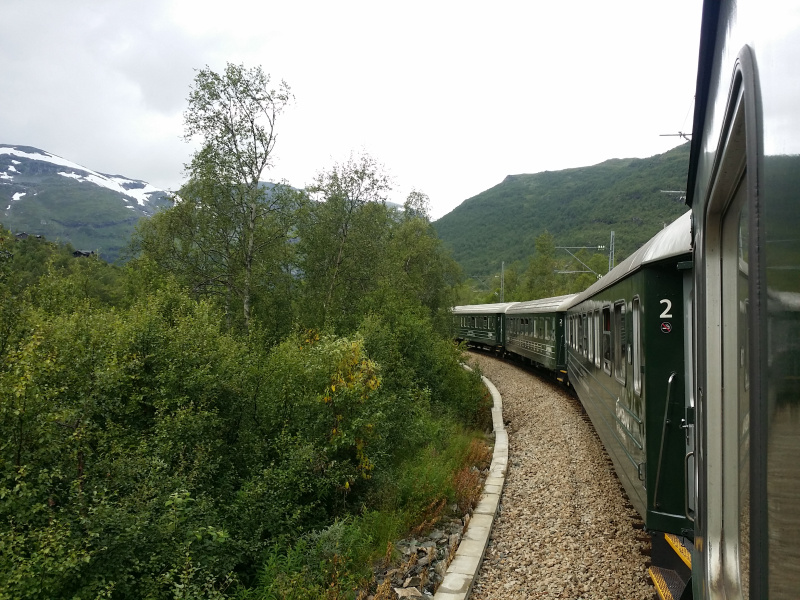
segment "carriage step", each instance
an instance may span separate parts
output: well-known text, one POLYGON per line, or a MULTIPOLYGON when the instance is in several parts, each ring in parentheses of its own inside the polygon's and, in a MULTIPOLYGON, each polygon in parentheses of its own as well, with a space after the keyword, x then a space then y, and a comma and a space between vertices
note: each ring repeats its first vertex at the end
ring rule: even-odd
POLYGON ((661 600, 678 600, 682 598, 688 582, 684 581, 675 571, 653 566, 648 569, 648 573, 652 581, 661 600))
POLYGON ((652 561, 654 566, 647 570, 661 600, 686 600, 692 598, 691 573, 691 552, 694 546, 690 540, 670 534, 654 534, 652 538, 652 561))
POLYGON ((675 552, 690 570, 692 566, 691 557, 691 549, 693 549, 693 544, 688 540, 679 538, 678 536, 671 534, 665 534, 665 539, 675 552))

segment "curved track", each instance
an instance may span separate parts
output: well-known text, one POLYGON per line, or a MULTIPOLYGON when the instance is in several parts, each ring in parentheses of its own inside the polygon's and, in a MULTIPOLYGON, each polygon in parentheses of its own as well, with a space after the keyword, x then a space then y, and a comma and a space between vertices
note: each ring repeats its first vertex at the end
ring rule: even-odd
POLYGON ((628 503, 602 446, 577 399, 566 390, 512 364, 473 352, 471 359, 496 386, 503 398, 504 419, 509 433, 509 464, 500 508, 481 568, 472 591, 471 599, 530 599, 545 598, 651 600, 655 590, 647 581, 646 567, 649 538, 642 533, 640 518, 628 503))

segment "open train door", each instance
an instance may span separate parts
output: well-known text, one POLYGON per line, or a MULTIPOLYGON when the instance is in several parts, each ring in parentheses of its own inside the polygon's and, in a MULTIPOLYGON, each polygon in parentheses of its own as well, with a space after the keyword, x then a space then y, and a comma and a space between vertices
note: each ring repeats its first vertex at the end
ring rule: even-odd
POLYGON ((732 86, 726 124, 720 142, 710 191, 700 222, 700 244, 697 285, 699 306, 697 328, 699 370, 697 374, 698 417, 701 470, 698 474, 703 504, 699 517, 701 534, 697 543, 701 549, 703 578, 700 597, 750 598, 751 562, 751 431, 751 310, 750 293, 751 249, 751 211, 756 170, 748 161, 747 111, 752 109, 743 82, 750 58, 746 50, 737 64, 737 75, 732 86))
MULTIPOLYGON (((751 47, 745 45, 737 57, 707 191, 693 206, 697 230, 695 256, 697 450, 700 505, 696 517, 696 544, 699 563, 695 572, 695 598, 796 598, 800 580, 800 336, 800 154, 778 153, 765 157, 762 127, 772 126, 784 136, 790 122, 768 120, 759 90, 754 56, 751 47)), ((800 134, 800 120, 792 133, 800 134)))

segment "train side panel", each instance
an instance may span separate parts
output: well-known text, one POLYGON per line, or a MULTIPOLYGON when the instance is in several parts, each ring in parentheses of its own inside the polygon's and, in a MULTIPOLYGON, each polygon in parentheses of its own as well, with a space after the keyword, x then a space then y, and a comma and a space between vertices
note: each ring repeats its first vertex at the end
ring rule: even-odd
POLYGON ((584 300, 569 310, 567 320, 567 348, 569 377, 613 462, 619 477, 631 501, 650 529, 684 535, 691 525, 685 515, 686 489, 683 472, 685 433, 681 427, 685 408, 684 362, 683 275, 678 269, 679 260, 674 260, 649 265, 584 300))
POLYGON ((551 371, 558 371, 558 340, 563 338, 563 315, 546 314, 521 313, 512 315, 506 315, 507 331, 507 347, 510 352, 526 358, 535 363, 551 371))
POLYGON ((506 343, 509 351, 553 372, 560 381, 566 382, 566 357, 564 341, 565 335, 565 310, 579 294, 570 294, 556 297, 516 303, 506 309, 507 336, 506 343))
POLYGON ((516 303, 510 302, 479 305, 469 305, 457 306, 451 309, 453 329, 453 334, 456 339, 466 341, 471 344, 499 350, 503 349, 505 342, 505 310, 516 303))
POLYGON ((483 314, 472 314, 454 315, 453 320, 456 339, 462 340, 479 345, 490 347, 503 346, 504 316, 502 313, 489 315, 483 314))

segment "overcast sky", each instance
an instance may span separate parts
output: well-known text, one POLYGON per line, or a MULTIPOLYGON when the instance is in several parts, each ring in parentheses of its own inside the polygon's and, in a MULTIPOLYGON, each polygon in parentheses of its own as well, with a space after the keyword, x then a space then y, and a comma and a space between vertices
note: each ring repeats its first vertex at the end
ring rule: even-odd
POLYGON ((558 0, 472 1, 234 0, 207 3, 200 0, 3 0, 0 16, 0 143, 35 146, 103 173, 139 178, 163 188, 177 189, 184 180, 183 168, 194 148, 182 140, 183 113, 195 70, 207 66, 221 73, 227 62, 262 67, 276 82, 283 78, 291 87, 296 100, 279 120, 275 167, 261 178, 304 187, 319 172, 357 152, 365 151, 382 163, 395 180, 393 199, 400 203, 413 188, 430 195, 433 218, 441 217, 468 198, 499 183, 506 175, 591 165, 610 158, 645 157, 666 151, 683 141, 663 134, 690 130, 700 28, 701 0, 558 0))

